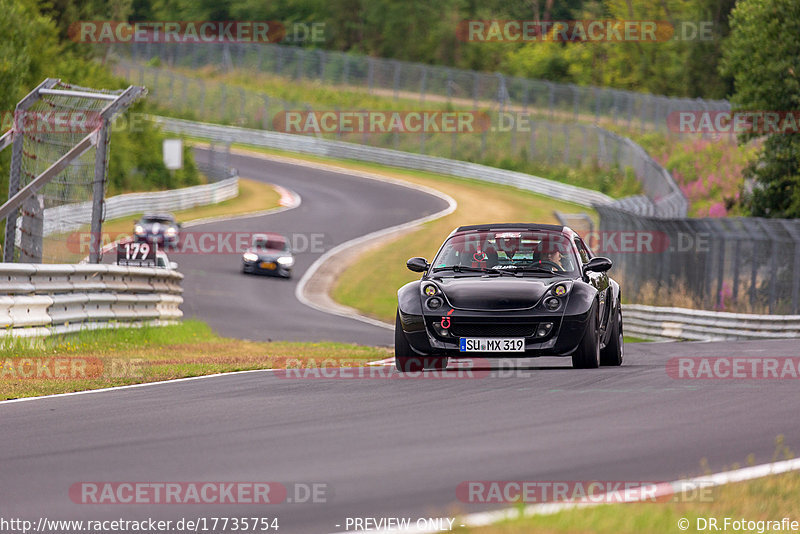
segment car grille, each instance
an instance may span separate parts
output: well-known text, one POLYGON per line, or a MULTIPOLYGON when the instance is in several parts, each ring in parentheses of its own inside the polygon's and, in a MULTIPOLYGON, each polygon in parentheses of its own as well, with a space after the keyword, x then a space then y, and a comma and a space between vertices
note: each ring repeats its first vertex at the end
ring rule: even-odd
POLYGON ((492 323, 465 323, 454 320, 450 330, 454 336, 461 337, 526 337, 533 336, 536 325, 529 323, 522 324, 492 323))

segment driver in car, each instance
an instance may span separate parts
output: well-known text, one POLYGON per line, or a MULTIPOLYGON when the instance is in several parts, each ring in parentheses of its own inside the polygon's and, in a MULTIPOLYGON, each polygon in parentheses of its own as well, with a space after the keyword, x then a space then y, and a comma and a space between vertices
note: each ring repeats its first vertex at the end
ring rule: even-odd
POLYGON ((565 271, 572 267, 566 266, 561 262, 567 260, 562 251, 563 244, 551 239, 543 239, 539 244, 537 254, 539 260, 538 262, 541 267, 552 270, 554 272, 565 271))
MULTIPOLYGON (((559 270, 565 270, 565 269, 561 262, 563 256, 560 250, 557 249, 550 252, 543 253, 542 260, 555 264, 559 270)), ((555 270, 555 266, 553 269, 555 270)))

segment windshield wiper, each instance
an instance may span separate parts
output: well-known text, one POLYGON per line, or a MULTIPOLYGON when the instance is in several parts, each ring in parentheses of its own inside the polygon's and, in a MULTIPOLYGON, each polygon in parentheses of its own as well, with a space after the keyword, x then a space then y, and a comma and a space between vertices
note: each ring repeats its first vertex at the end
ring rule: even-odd
POLYGON ((452 265, 454 266, 435 267, 432 272, 438 272, 446 270, 451 270, 455 272, 471 272, 495 274, 507 274, 513 276, 517 275, 513 272, 505 269, 489 268, 483 268, 468 266, 452 265))
POLYGON ((555 271, 543 267, 535 266, 516 266, 514 268, 516 272, 539 272, 553 275, 566 274, 563 272, 555 271))

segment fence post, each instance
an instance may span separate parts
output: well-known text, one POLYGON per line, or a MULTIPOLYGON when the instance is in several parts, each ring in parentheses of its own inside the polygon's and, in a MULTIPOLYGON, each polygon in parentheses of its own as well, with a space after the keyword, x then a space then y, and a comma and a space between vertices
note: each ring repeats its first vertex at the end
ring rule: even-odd
POLYGON ((451 69, 447 68, 446 71, 447 75, 446 86, 446 91, 448 105, 451 101, 453 92, 452 89, 453 84, 452 73, 451 69))
POLYGON ((427 79, 428 68, 424 66, 422 68, 423 70, 420 88, 420 103, 424 103, 425 99, 427 79))
MULTIPOLYGON (((262 64, 263 60, 265 46, 259 46, 258 49, 257 60, 256 69, 255 67, 256 72, 261 72, 262 68, 262 64)), ((198 47, 193 47, 196 48, 200 48, 198 47)))
POLYGON ((479 92, 479 76, 478 72, 474 71, 472 73, 473 83, 473 87, 472 91, 473 97, 473 108, 478 110, 479 92))
POLYGON ((173 72, 169 72, 169 94, 168 98, 169 104, 171 107, 173 103, 174 89, 174 82, 175 76, 173 72))
POLYGON ((374 74, 374 70, 375 60, 371 56, 368 60, 368 91, 371 95, 373 92, 374 74))
POLYGON ((95 148, 95 167, 93 187, 92 215, 91 224, 91 232, 90 263, 99 263, 101 258, 101 252, 102 242, 101 231, 103 219, 103 208, 106 178, 108 150, 108 120, 104 118, 99 132, 97 144, 95 148))
POLYGON ((397 101, 399 97, 399 91, 400 75, 401 69, 399 61, 394 61, 393 90, 394 100, 397 101))
POLYGON ((262 108, 262 130, 270 130, 269 104, 269 96, 265 94, 262 94, 263 105, 262 108))
POLYGON ((224 120, 226 116, 225 112, 226 110, 227 91, 227 87, 225 83, 220 83, 221 94, 220 99, 220 104, 219 108, 220 112, 220 120, 224 120))

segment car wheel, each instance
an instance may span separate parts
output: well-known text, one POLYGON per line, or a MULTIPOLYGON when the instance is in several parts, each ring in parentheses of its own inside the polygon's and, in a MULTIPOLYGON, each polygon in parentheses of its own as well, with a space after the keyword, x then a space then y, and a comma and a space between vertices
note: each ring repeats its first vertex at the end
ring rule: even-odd
POLYGON ((399 309, 396 316, 395 335, 395 365, 397 370, 401 372, 419 372, 423 370, 423 358, 415 354, 407 340, 401 326, 399 313, 399 309))
POLYGON ((604 366, 621 366, 623 359, 623 329, 621 309, 620 303, 617 303, 617 311, 616 318, 610 338, 605 348, 601 350, 600 357, 600 364, 604 366))
POLYGON ((573 367, 577 369, 596 368, 600 366, 600 353, 597 327, 598 323, 596 308, 592 307, 590 320, 586 330, 576 350, 572 355, 572 359, 573 367))

